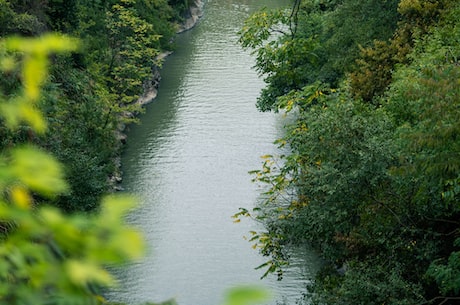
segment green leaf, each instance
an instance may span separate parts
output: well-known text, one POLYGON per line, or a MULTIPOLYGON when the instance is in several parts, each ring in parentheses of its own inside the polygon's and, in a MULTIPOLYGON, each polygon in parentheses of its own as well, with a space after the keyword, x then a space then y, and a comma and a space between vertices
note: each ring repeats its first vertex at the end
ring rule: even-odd
POLYGON ((111 275, 105 270, 98 265, 93 263, 80 261, 76 260, 68 260, 66 264, 66 269, 68 273, 70 278, 75 284, 79 285, 84 286, 89 283, 94 282, 105 285, 111 285, 115 283, 111 275))
POLYGON ((240 287, 235 287, 227 291, 226 297, 224 305, 244 305, 259 304, 264 303, 270 300, 271 296, 268 290, 264 288, 256 286, 238 286, 240 287))
POLYGON ((30 147, 15 148, 11 153, 13 160, 11 172, 14 177, 26 185, 32 190, 38 192, 44 196, 51 197, 64 192, 68 189, 67 185, 64 179, 63 171, 61 165, 50 155, 38 149, 30 147))

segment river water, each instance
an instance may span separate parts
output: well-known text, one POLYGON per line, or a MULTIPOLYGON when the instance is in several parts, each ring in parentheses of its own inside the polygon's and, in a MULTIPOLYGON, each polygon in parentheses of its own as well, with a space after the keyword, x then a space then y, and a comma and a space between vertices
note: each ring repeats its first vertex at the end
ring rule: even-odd
POLYGON ((241 207, 250 208, 256 206, 261 189, 252 182, 248 171, 261 168, 261 155, 278 153, 273 141, 281 136, 284 122, 281 115, 258 112, 255 106, 257 97, 264 84, 253 69, 254 58, 239 47, 237 32, 251 12, 263 6, 276 7, 288 3, 281 0, 209 0, 205 6, 205 14, 194 29, 179 35, 177 51, 166 60, 162 70, 162 79, 158 96, 141 117, 141 124, 129 127, 128 142, 122 160, 123 188, 141 198, 142 205, 130 215, 129 220, 144 233, 149 251, 143 260, 115 271, 120 283, 119 287, 108 292, 108 299, 136 305, 148 301, 157 302, 175 298, 179 305, 220 305, 226 289, 238 284, 254 284, 269 287, 275 295, 272 304, 294 304, 302 295, 306 284, 319 262, 309 250, 296 249, 293 253, 292 263, 281 283, 274 276, 259 280, 264 271, 253 269, 266 260, 243 238, 251 230, 257 230, 259 225, 247 218, 235 224, 231 217, 241 207))

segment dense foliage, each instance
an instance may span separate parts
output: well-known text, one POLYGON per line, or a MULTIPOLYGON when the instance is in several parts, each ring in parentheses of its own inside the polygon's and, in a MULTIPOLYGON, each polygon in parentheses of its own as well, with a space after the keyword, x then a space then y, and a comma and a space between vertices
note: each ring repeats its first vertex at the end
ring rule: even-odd
MULTIPOLYGON (((65 216, 62 212, 54 207, 42 205, 37 206, 36 198, 41 197, 41 200, 50 200, 68 191, 69 186, 65 179, 63 167, 53 156, 34 145, 22 143, 1 151, 0 160, 0 304, 100 304, 103 300, 97 293, 97 287, 113 284, 114 280, 106 270, 107 265, 123 262, 128 259, 138 258, 142 252, 142 241, 139 233, 123 224, 124 216, 133 203, 133 199, 118 197, 106 197, 98 214, 65 216)), ((50 52, 74 51, 77 46, 76 41, 63 36, 46 35, 35 39, 11 38, 1 41, 2 50, 13 52, 2 58, 2 69, 7 72, 21 65, 22 76, 20 93, 12 97, 0 96, 1 117, 7 129, 14 132, 28 125, 30 131, 39 134, 45 133, 47 123, 37 106, 41 97, 41 88, 47 76, 47 57, 50 52)))
POLYGON ((460 60, 460 2, 452 0, 416 0, 320 1, 304 0, 295 2, 291 11, 262 11, 249 18, 240 33, 242 46, 253 49, 257 57, 256 69, 264 76, 267 84, 258 101, 260 110, 284 111, 294 122, 286 127, 286 136, 276 142, 291 152, 284 156, 266 156, 262 169, 253 171, 256 181, 270 185, 263 202, 253 212, 243 209, 236 215, 256 217, 266 223, 266 231, 253 233, 252 240, 270 260, 264 265, 268 272, 277 272, 282 278, 282 267, 289 262, 285 248, 290 244, 310 243, 318 249, 326 263, 308 292, 314 304, 453 304, 460 301, 460 60))
MULTIPOLYGON (((183 4, 172 6, 165 0, 128 0, 92 1, 82 0, 60 1, 30 1, 0 0, 0 38, 15 35, 32 37, 55 31, 80 39, 80 50, 65 54, 53 55, 49 78, 45 80, 39 105, 48 127, 46 134, 38 134, 26 126, 21 126, 13 132, 0 123, 0 151, 24 142, 37 144, 54 155, 64 164, 69 190, 53 199, 53 204, 67 211, 90 211, 96 208, 100 198, 110 187, 110 178, 116 171, 116 158, 120 145, 117 135, 124 125, 135 120, 132 114, 142 110, 137 100, 152 76, 152 68, 162 65, 156 55, 173 48, 172 38, 176 31, 176 24, 183 14, 183 4)), ((0 88, 6 98, 14 98, 21 90, 21 70, 17 67, 3 72, 0 81, 0 88)), ((34 67, 37 74, 41 67, 34 67)), ((0 52, 5 55, 3 47, 0 52)))

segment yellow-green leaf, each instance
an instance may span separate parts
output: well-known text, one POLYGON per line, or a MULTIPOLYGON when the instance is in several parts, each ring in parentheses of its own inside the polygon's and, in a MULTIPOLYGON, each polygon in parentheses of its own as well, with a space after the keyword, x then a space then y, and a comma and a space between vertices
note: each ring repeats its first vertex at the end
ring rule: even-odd
POLYGON ((271 296, 268 290, 264 288, 256 286, 238 286, 240 287, 235 287, 227 291, 225 302, 224 305, 245 305, 262 304, 270 300, 271 296))
POLYGON ((105 270, 97 265, 90 262, 87 262, 75 260, 68 260, 66 263, 65 268, 69 277, 73 283, 82 286, 86 286, 86 284, 95 282, 96 283, 108 286, 113 285, 115 282, 111 275, 105 270))
POLYGON ((20 181, 34 191, 49 197, 65 192, 68 188, 66 184, 61 166, 52 156, 38 149, 29 147, 23 147, 21 148, 17 148, 12 151, 13 162, 12 165, 12 173, 15 179, 20 181))

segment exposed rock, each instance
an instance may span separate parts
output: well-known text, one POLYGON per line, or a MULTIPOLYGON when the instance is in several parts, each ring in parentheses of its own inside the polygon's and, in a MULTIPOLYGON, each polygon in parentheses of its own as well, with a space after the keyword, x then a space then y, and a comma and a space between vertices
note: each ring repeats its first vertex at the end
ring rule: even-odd
POLYGON ((202 16, 203 14, 203 10, 204 2, 200 0, 195 0, 194 5, 190 6, 189 11, 183 24, 181 24, 177 33, 179 33, 192 29, 197 23, 202 16))
MULTIPOLYGON (((152 69, 151 77, 143 83, 143 93, 136 102, 142 106, 148 104, 156 98, 158 92, 158 88, 161 80, 160 67, 155 65, 152 69)), ((164 60, 168 56, 173 52, 165 52, 158 55, 155 59, 156 62, 160 62, 164 60)))
POLYGON ((120 131, 117 132, 116 135, 117 140, 123 144, 126 144, 127 140, 127 135, 120 130, 120 131))
MULTIPOLYGON (((156 65, 152 67, 152 73, 150 79, 144 81, 143 86, 143 93, 137 101, 138 104, 142 105, 148 104, 156 98, 158 92, 158 88, 161 80, 160 67, 156 65)), ((203 9, 204 3, 200 0, 195 0, 195 4, 190 7, 185 20, 179 27, 178 33, 179 33, 192 29, 197 23, 203 14, 203 9)), ((156 62, 161 62, 168 56, 173 52, 165 52, 158 55, 155 59, 156 62)))

